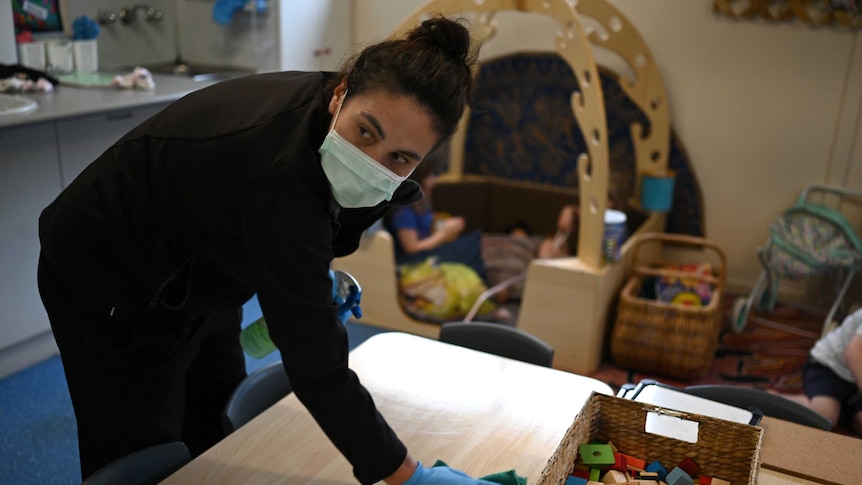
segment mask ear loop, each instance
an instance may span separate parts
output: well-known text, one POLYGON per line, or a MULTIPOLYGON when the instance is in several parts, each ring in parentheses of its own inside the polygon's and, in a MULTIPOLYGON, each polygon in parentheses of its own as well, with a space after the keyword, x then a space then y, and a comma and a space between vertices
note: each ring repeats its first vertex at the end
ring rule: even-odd
POLYGON ((335 125, 337 121, 338 116, 342 107, 347 94, 347 93, 346 89, 344 93, 340 98, 339 103, 335 113, 333 117, 332 124, 330 130, 330 132, 335 131, 335 125))

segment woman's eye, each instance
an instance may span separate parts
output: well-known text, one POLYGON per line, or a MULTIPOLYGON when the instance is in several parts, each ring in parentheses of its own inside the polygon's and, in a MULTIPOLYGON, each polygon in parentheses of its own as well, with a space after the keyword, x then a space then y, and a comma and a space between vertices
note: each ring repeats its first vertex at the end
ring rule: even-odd
POLYGON ((372 139, 373 135, 369 130, 364 127, 360 125, 359 128, 359 133, 362 138, 368 140, 372 139))
POLYGON ((405 164, 409 163, 409 160, 408 160, 400 154, 396 152, 392 152, 389 157, 395 162, 399 164, 405 164))

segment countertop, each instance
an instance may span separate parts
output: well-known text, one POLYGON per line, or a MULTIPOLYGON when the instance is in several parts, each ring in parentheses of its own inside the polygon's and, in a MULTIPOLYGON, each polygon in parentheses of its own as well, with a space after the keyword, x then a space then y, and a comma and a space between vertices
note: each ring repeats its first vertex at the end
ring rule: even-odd
POLYGON ((0 129, 45 122, 52 122, 64 119, 156 104, 169 103, 189 93, 213 84, 213 81, 194 81, 191 77, 154 74, 155 88, 152 92, 129 89, 107 88, 80 88, 60 85, 55 87, 52 93, 28 93, 19 95, 35 100, 38 104, 38 109, 25 113, 0 115, 0 129))

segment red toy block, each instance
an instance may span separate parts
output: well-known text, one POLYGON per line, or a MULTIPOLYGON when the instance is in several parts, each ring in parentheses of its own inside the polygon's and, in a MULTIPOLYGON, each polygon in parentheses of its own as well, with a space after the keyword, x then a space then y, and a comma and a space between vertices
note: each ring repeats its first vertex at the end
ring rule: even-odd
POLYGON ((602 470, 606 472, 610 470, 616 470, 625 473, 627 472, 627 460, 624 454, 618 453, 614 453, 615 463, 602 470))
POLYGON ((680 462, 677 466, 684 471, 690 476, 696 476, 700 470, 700 466, 692 459, 690 457, 686 457, 685 459, 680 462))
POLYGON ((570 474, 573 476, 580 478, 586 479, 588 480, 590 476, 590 472, 588 468, 584 470, 575 470, 570 474))
POLYGON ((632 468, 638 470, 646 470, 646 461, 632 456, 620 453, 621 456, 625 458, 626 462, 628 468, 632 468))

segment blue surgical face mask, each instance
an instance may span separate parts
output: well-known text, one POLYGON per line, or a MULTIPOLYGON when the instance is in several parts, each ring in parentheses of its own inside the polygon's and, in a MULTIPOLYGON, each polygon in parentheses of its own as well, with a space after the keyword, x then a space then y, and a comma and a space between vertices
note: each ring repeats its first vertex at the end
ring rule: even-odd
POLYGON ((343 95, 336 111, 331 128, 319 150, 322 167, 329 181, 335 200, 344 208, 373 207, 385 200, 389 201, 398 187, 408 176, 399 176, 363 152, 338 134, 334 128, 344 99, 343 95))

